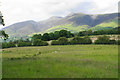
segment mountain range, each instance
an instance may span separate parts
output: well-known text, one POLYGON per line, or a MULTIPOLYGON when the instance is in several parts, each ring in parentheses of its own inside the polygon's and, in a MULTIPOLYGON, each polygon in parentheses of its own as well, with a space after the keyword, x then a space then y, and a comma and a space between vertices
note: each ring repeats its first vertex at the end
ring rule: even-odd
POLYGON ((49 18, 49 19, 41 21, 35 22, 37 21, 30 20, 16 23, 11 25, 4 28, 3 31, 4 29, 6 33, 10 35, 9 36, 13 38, 14 37, 19 37, 32 36, 33 34, 40 33, 42 34, 48 32, 54 32, 54 31, 63 29, 68 30, 72 32, 77 32, 85 30, 95 30, 110 29, 118 27, 118 23, 120 18, 118 17, 118 13, 102 14, 92 14, 76 13, 72 13, 64 17, 54 16, 49 18))

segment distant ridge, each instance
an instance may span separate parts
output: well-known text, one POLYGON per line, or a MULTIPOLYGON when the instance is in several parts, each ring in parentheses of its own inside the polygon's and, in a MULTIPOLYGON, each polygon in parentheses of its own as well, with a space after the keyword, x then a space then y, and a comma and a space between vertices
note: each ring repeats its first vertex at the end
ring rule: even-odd
POLYGON ((118 27, 118 20, 119 22, 118 17, 119 19, 118 14, 118 13, 102 14, 92 14, 76 13, 72 13, 64 17, 54 16, 49 18, 49 19, 37 22, 36 22, 32 20, 20 22, 16 23, 6 27, 6 28, 2 29, 5 30, 10 36, 11 37, 22 37, 31 35, 35 33, 39 33, 52 32, 58 30, 64 29, 74 32, 78 32, 83 30, 87 30, 91 29, 92 30, 109 29, 118 27))

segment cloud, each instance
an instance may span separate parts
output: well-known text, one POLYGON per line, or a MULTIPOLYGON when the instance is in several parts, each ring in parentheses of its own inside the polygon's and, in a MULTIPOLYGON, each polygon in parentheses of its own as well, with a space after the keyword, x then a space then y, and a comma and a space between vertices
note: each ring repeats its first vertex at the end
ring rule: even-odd
POLYGON ((3 14, 5 20, 6 26, 7 26, 14 23, 27 20, 33 20, 38 21, 46 19, 52 16, 63 16, 67 15, 72 12, 79 12, 91 14, 99 14, 106 13, 117 12, 117 7, 118 9, 117 3, 118 5, 118 0, 2 0, 1 3, 2 1, 1 6, 2 4, 1 8, 0 8, 3 14))

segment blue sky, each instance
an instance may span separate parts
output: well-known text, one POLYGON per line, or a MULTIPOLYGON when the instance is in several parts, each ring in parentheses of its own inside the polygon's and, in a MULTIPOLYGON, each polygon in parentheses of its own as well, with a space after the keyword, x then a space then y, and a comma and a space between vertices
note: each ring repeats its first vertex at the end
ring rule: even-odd
POLYGON ((63 17, 71 13, 82 12, 82 13, 91 14, 98 14, 113 13, 118 11, 118 1, 120 0, 1 0, 1 5, 0 9, 4 17, 6 26, 13 24, 17 22, 19 22, 29 20, 33 20, 38 21, 46 19, 52 16, 61 16, 63 17))

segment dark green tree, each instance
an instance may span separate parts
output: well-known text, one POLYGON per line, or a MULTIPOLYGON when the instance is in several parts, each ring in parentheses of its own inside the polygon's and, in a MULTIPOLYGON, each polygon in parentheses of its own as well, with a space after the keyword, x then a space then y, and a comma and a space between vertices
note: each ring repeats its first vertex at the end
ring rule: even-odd
POLYGON ((42 39, 37 39, 33 41, 33 45, 36 46, 47 46, 49 44, 45 41, 40 40, 42 39))
POLYGON ((55 36, 54 33, 49 33, 50 40, 55 40, 55 36))
POLYGON ((67 30, 60 30, 59 35, 60 33, 60 37, 67 37, 68 33, 67 30))
POLYGON ((58 41, 60 45, 64 45, 68 44, 68 39, 65 37, 60 37, 58 40, 58 41))
POLYGON ((59 31, 55 31, 54 33, 54 37, 56 41, 60 36, 60 35, 59 31))
POLYGON ((8 39, 9 35, 8 37, 8 33, 7 35, 3 29, 1 32, 0 30, 0 34, 1 38, 5 39, 4 40, 8 39))
POLYGON ((48 33, 44 33, 42 37, 42 40, 47 41, 51 40, 50 39, 50 37, 48 33))
POLYGON ((32 41, 36 40, 37 39, 42 39, 42 35, 40 34, 36 34, 32 36, 32 41))

